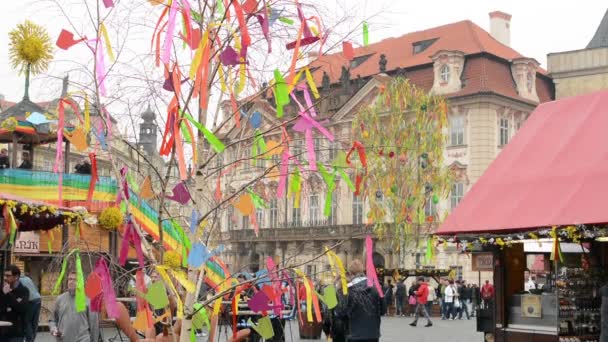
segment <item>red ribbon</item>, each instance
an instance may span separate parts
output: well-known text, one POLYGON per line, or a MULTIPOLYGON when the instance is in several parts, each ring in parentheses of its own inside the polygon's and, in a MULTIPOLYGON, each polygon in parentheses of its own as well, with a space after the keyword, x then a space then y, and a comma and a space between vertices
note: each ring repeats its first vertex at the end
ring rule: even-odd
POLYGON ((91 164, 91 175, 88 193, 87 196, 87 205, 90 207, 92 201, 95 188, 95 185, 98 179, 98 174, 96 157, 94 152, 90 152, 92 153, 89 153, 89 157, 91 164))
MULTIPOLYGON (((364 145, 360 141, 355 141, 353 144, 346 157, 346 161, 348 165, 352 165, 350 159, 352 153, 356 150, 359 156, 362 165, 365 170, 365 174, 367 174, 367 163, 365 149, 364 145)), ((355 180, 355 186, 356 188, 355 195, 359 196, 360 192, 361 186, 363 180, 363 176, 361 173, 357 173, 355 180)))

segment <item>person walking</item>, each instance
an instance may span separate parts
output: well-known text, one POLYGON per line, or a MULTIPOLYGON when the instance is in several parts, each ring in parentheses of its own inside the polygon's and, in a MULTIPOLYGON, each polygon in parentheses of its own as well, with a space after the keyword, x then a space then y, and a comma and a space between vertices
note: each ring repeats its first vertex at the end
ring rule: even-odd
POLYGON ((472 299, 473 309, 472 316, 476 316, 480 305, 480 290, 477 284, 473 284, 472 287, 472 299))
POLYGON ((494 287, 487 279, 481 290, 481 296, 483 303, 483 307, 484 309, 488 309, 491 302, 492 302, 494 295, 494 287))
POLYGON ((445 314, 444 319, 452 320, 455 318, 454 307, 454 303, 457 292, 453 280, 448 280, 448 284, 445 288, 444 292, 445 310, 445 314))
POLYGON ((389 279, 383 290, 384 292, 384 296, 385 304, 387 308, 387 312, 386 315, 389 316, 391 315, 391 309, 393 308, 394 304, 394 291, 394 287, 391 280, 389 279))
POLYGON ((460 308, 458 316, 458 320, 462 320, 463 315, 463 311, 466 315, 467 320, 470 320, 470 317, 468 307, 468 301, 470 301, 470 294, 468 290, 467 289, 466 284, 464 280, 462 280, 458 289, 458 298, 460 302, 460 308))
POLYGON ((10 163, 8 154, 8 150, 6 148, 2 148, 0 151, 0 169, 5 169, 10 167, 10 163))
POLYGON ((445 313, 444 291, 445 287, 445 280, 442 276, 442 278, 440 278, 439 283, 436 290, 436 295, 439 302, 439 306, 441 319, 445 319, 444 311, 445 313))
POLYGON ((33 342, 36 337, 39 323, 41 306, 41 297, 39 292, 33 281, 26 275, 20 276, 19 282, 28 289, 29 293, 28 304, 26 309, 25 322, 25 326, 26 342, 33 342))
POLYGON ((418 287, 415 293, 417 303, 415 309, 414 321, 409 325, 414 327, 417 326, 418 319, 420 310, 422 310, 423 315, 427 319, 427 323, 424 327, 429 327, 433 325, 430 318, 427 310, 427 306, 426 306, 429 294, 429 289, 427 284, 425 281, 424 277, 418 277, 417 281, 418 287))
POLYGON ((413 284, 412 285, 408 292, 408 304, 410 316, 413 317, 415 313, 415 309, 417 304, 416 295, 416 290, 417 292, 419 286, 417 282, 413 284))
POLYGON ((13 342, 23 342, 25 339, 26 312, 29 298, 29 290, 20 282, 21 270, 15 265, 9 265, 4 272, 4 284, 0 298, 0 316, 2 320, 12 323, 12 326, 8 327, 4 330, 2 341, 13 342))
POLYGON ((359 259, 354 259, 349 266, 349 273, 348 294, 342 302, 348 319, 348 330, 347 341, 376 342, 380 340, 380 334, 381 316, 385 313, 386 309, 385 303, 378 292, 375 287, 367 287, 367 278, 364 273, 363 263, 359 259))
POLYGON ((432 310, 436 297, 436 291, 434 287, 430 285, 430 279, 427 279, 428 294, 426 308, 429 315, 430 316, 432 316, 432 310))
POLYGON ((67 284, 68 290, 57 297, 56 301, 49 320, 49 326, 51 335, 55 337, 58 342, 98 342, 102 341, 101 332, 99 326, 99 319, 98 314, 90 311, 89 306, 82 312, 76 312, 75 297, 77 277, 75 272, 70 272, 68 276, 67 284))
POLYGON ((396 315, 399 316, 405 316, 404 313, 404 307, 406 295, 407 294, 406 287, 403 281, 403 280, 397 282, 396 290, 395 292, 396 304, 397 308, 396 309, 396 315))

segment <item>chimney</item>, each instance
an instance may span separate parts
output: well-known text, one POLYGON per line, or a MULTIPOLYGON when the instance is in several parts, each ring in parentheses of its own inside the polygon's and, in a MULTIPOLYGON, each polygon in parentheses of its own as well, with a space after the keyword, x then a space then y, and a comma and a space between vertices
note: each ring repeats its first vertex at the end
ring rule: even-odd
POLYGON ((510 25, 511 15, 500 11, 489 12, 490 22, 490 32, 491 36, 502 44, 510 47, 510 25))

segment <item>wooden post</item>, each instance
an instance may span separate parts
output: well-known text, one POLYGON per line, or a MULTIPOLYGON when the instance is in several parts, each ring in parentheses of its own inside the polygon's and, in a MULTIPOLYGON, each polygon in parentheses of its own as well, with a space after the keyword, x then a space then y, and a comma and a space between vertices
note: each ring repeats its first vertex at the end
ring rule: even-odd
POLYGON ((12 157, 11 166, 12 168, 16 168, 18 167, 17 162, 17 147, 18 139, 17 134, 13 132, 12 137, 12 157))
POLYGON ((68 141, 65 142, 64 161, 64 173, 70 173, 70 162, 69 158, 70 152, 70 142, 68 141))

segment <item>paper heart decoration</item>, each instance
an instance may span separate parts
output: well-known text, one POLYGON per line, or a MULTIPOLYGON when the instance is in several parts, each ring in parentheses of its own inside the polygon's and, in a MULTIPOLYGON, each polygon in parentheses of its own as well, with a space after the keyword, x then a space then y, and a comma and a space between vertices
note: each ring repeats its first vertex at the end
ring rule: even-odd
POLYGON ((166 196, 166 198, 170 199, 177 202, 181 204, 186 204, 191 198, 191 196, 186 187, 183 183, 178 183, 173 189, 173 194, 170 196, 166 196))
POLYGON ((101 279, 97 273, 93 272, 94 273, 91 273, 87 279, 85 286, 85 293, 89 299, 93 299, 102 294, 102 288, 101 279))

